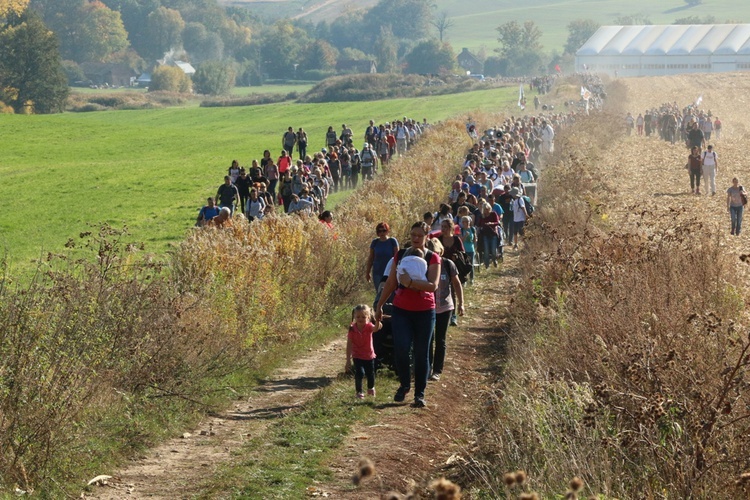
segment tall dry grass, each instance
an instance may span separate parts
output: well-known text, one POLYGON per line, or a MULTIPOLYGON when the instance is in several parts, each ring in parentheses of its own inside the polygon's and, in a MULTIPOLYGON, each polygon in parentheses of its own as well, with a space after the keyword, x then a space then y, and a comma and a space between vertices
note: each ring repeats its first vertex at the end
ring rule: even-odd
POLYGON ((546 496, 565 491, 569 477, 582 476, 589 492, 624 498, 743 498, 741 475, 750 469, 750 340, 744 308, 746 296, 736 265, 715 228, 681 210, 661 209, 655 204, 633 205, 626 219, 614 225, 607 215, 614 193, 600 164, 606 146, 618 140, 619 122, 605 116, 585 120, 561 139, 563 154, 557 165, 545 171, 544 202, 529 231, 528 250, 522 257, 524 279, 511 309, 513 330, 501 387, 491 394, 494 404, 481 435, 481 449, 469 471, 491 491, 503 492, 501 480, 491 471, 525 469, 535 489, 546 496))
POLYGON ((350 293, 364 285, 364 263, 377 222, 389 221, 397 237, 406 236, 410 224, 444 197, 468 139, 461 124, 453 121, 427 133, 409 155, 388 165, 386 174, 360 188, 336 211, 333 231, 314 218, 279 215, 251 224, 238 220, 230 230, 192 230, 166 263, 157 261, 128 241, 126 232, 105 226, 69 241, 65 249, 41 262, 32 282, 20 286, 5 274, 0 281, 0 484, 61 496, 88 462, 111 462, 112 457, 147 444, 155 438, 143 418, 180 400, 186 412, 215 402, 214 391, 229 376, 247 368, 258 351, 294 341, 302 333, 320 322, 325 312, 345 303, 350 293))

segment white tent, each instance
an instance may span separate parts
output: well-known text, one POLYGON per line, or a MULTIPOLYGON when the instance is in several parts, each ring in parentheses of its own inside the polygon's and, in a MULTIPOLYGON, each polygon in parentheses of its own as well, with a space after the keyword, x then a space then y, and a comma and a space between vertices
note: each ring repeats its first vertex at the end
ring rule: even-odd
POLYGON ((699 72, 724 72, 750 69, 750 24, 718 24, 714 25, 659 25, 637 26, 602 26, 576 53, 576 70, 624 76, 664 75, 699 72))

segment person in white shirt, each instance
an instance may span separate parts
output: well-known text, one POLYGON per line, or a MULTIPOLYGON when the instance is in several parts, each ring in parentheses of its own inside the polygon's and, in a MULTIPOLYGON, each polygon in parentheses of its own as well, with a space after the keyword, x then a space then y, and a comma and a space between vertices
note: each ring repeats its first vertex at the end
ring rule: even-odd
POLYGON ((511 207, 513 214, 513 223, 511 226, 509 241, 513 243, 513 249, 518 251, 518 244, 521 236, 523 236, 524 228, 528 215, 521 191, 515 187, 510 190, 509 194, 512 198, 511 207))
POLYGON ((548 153, 552 153, 554 150, 554 138, 555 134, 554 130, 550 124, 543 120, 542 125, 541 136, 542 140, 543 152, 548 153))
POLYGON ((713 149, 713 145, 708 145, 707 150, 703 152, 701 157, 702 163, 702 171, 704 179, 704 186, 706 186, 706 193, 708 196, 709 188, 710 187, 711 196, 716 194, 716 175, 718 172, 718 158, 717 154, 713 149))

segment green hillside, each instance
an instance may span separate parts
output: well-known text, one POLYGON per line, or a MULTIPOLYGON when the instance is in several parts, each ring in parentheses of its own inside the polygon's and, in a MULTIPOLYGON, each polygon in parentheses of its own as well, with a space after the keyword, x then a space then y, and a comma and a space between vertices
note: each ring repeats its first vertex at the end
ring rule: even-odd
MULTIPOLYGON (((580 18, 591 18, 603 24, 614 24, 617 18, 623 16, 636 16, 648 19, 653 24, 672 24, 676 19, 691 16, 705 17, 712 16, 718 21, 750 22, 750 3, 733 0, 705 0, 698 6, 690 7, 682 0, 664 0, 656 2, 648 0, 528 0, 521 2, 514 0, 475 0, 469 3, 462 0, 435 0, 437 12, 446 11, 455 23, 448 33, 448 39, 458 53, 463 46, 477 51, 484 46, 488 53, 498 46, 496 27, 510 20, 524 21, 533 20, 540 26, 544 34, 542 42, 546 51, 561 51, 567 37, 567 26, 570 21, 580 18)), ((359 2, 348 0, 309 1, 299 0, 256 1, 252 0, 232 0, 224 3, 239 6, 245 6, 266 16, 284 16, 305 18, 315 22, 325 19, 331 20, 348 9, 368 7, 375 3, 370 0, 359 2)))
POLYGON ((305 128, 309 134, 311 151, 323 146, 326 127, 350 123, 358 139, 371 118, 384 122, 406 115, 436 121, 481 107, 516 110, 517 87, 442 96, 359 103, 309 104, 284 104, 227 108, 184 108, 29 116, 0 114, 0 127, 4 132, 0 137, 0 197, 6 200, 6 209, 0 212, 0 255, 7 252, 12 264, 26 267, 30 259, 61 248, 67 239, 87 230, 87 223, 107 222, 116 226, 127 224, 137 241, 145 241, 148 250, 162 252, 173 242, 180 240, 193 222, 206 197, 214 195, 233 158, 247 166, 267 148, 277 156, 281 149, 281 135, 288 126, 305 128))

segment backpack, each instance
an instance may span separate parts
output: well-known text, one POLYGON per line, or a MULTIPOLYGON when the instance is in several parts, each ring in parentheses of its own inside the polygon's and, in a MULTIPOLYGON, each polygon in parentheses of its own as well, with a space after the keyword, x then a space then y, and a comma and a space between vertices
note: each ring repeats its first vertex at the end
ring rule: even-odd
POLYGON ((473 264, 467 254, 463 251, 455 252, 451 259, 456 266, 458 272, 458 276, 461 283, 465 284, 472 270, 473 264))
POLYGON ((534 211, 534 207, 529 197, 527 196, 523 196, 522 198, 524 202, 526 211, 528 216, 532 215, 534 211))

